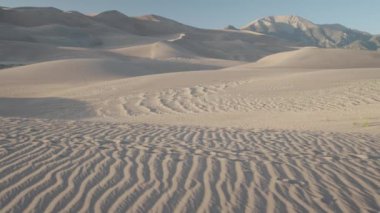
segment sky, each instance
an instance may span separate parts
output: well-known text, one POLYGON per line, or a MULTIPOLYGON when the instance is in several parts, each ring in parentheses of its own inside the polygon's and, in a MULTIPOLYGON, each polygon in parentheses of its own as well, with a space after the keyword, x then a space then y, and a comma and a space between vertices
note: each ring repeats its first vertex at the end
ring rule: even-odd
POLYGON ((173 19, 182 23, 198 27, 215 29, 222 28, 230 24, 239 27, 243 26, 256 19, 272 15, 298 15, 310 20, 318 24, 339 23, 351 28, 369 32, 375 34, 380 34, 380 0, 0 0, 0 5, 9 7, 30 6, 49 6, 56 7, 63 10, 74 10, 86 13, 96 13, 108 10, 118 10, 129 16, 136 16, 148 14, 154 14, 173 19))

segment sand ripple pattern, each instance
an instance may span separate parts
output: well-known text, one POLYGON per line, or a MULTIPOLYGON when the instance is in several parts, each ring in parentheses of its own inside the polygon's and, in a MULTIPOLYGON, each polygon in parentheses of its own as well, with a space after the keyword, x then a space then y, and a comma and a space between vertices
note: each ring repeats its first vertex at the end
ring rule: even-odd
MULTIPOLYGON (((207 86, 198 85, 193 87, 163 90, 155 92, 149 92, 129 95, 112 100, 104 101, 102 100, 100 105, 104 105, 98 111, 98 115, 115 117, 122 116, 135 116, 161 114, 178 114, 232 112, 252 112, 256 111, 279 112, 292 112, 311 111, 334 110, 346 110, 359 105, 376 104, 380 104, 380 81, 376 80, 351 83, 346 85, 333 87, 329 89, 304 91, 291 91, 288 96, 286 92, 280 95, 262 96, 258 95, 253 90, 251 95, 247 94, 242 95, 238 92, 240 87, 250 84, 255 84, 255 81, 244 81, 228 82, 215 85, 207 86), (114 106, 118 106, 115 110, 114 106)), ((285 88, 268 87, 266 92, 271 92, 285 88)))
POLYGON ((78 121, 57 121, 47 120, 0 118, 0 212, 195 212, 245 212, 380 212, 379 202, 380 182, 380 137, 363 134, 347 134, 305 131, 259 130, 245 130, 229 128, 212 128, 139 124, 105 123, 78 121))

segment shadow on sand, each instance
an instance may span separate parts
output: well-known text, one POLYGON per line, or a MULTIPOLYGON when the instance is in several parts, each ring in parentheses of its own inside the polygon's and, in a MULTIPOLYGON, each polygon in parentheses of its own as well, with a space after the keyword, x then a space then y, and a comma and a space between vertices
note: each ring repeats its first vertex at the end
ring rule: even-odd
POLYGON ((90 105, 84 102, 76 100, 50 97, 46 98, 0 98, 0 116, 5 117, 21 117, 36 118, 59 119, 78 119, 90 117, 95 114, 90 105))

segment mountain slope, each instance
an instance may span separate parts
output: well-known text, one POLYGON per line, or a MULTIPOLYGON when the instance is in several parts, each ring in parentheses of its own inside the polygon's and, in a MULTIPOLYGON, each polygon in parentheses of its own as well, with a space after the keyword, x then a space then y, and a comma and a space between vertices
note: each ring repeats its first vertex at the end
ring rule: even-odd
POLYGON ((299 43, 300 45, 307 46, 313 46, 329 48, 345 48, 360 49, 375 50, 379 48, 379 44, 371 40, 372 36, 371 34, 351 29, 339 24, 331 24, 319 25, 301 17, 295 16, 271 16, 256 20, 245 26, 241 29, 271 35, 280 38, 299 43))

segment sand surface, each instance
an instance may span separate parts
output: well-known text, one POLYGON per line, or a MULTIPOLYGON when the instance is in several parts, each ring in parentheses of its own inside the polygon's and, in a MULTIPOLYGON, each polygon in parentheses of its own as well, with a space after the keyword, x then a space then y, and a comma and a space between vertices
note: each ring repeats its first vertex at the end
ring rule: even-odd
MULTIPOLYGON (((201 30, 187 27, 158 16, 145 16, 132 20, 147 27, 127 30, 131 35, 108 34, 100 37, 104 45, 100 47, 65 46, 61 37, 40 38, 37 42, 17 41, 0 41, 0 64, 16 66, 0 70, 0 208, 2 212, 380 212, 380 53, 367 51, 307 48, 295 48, 269 36, 233 30, 201 30)), ((98 21, 122 26, 117 20, 130 20, 115 11, 95 16, 98 21)), ((14 31, 32 30, 40 37, 42 32, 58 33, 59 25, 40 27, 14 26, 14 31)), ((31 20, 27 25, 33 25, 45 20, 31 20)), ((91 26, 100 27, 91 21, 91 26)))

